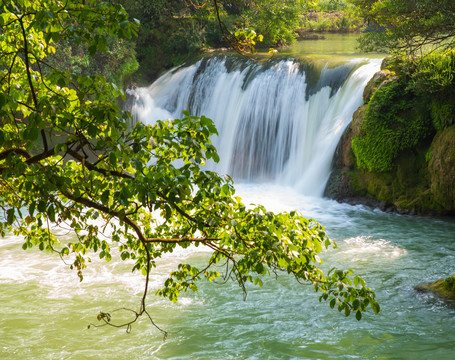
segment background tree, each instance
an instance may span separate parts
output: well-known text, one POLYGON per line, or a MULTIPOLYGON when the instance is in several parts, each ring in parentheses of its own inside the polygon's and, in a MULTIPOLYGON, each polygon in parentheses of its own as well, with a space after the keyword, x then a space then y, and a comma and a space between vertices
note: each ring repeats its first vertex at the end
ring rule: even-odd
POLYGON ((283 0, 279 1, 267 0, 261 0, 259 1, 251 1, 250 5, 243 13, 244 22, 247 27, 255 28, 256 32, 264 36, 265 45, 270 46, 281 46, 289 44, 293 42, 297 35, 295 31, 299 28, 302 22, 302 15, 306 8, 308 1, 304 0, 283 0))
POLYGON ((411 54, 430 48, 438 48, 447 49, 455 46, 455 2, 450 0, 351 0, 358 6, 359 10, 368 22, 371 30, 362 37, 361 44, 362 48, 366 50, 395 51, 411 54))
POLYGON ((152 1, 146 0, 116 0, 126 9, 130 16, 139 20, 141 25, 138 31, 139 35, 131 45, 137 52, 137 59, 140 65, 139 73, 135 76, 141 82, 149 83, 154 80, 161 70, 179 65, 199 53, 204 44, 207 24, 208 20, 205 20, 204 16, 196 17, 191 16, 194 9, 184 0, 156 0, 152 1))
MULTIPOLYGON (((210 139, 217 131, 210 119, 183 114, 183 118, 150 125, 138 123, 131 127, 130 114, 120 110, 115 99, 124 93, 100 75, 93 76, 55 67, 46 61, 55 50, 53 43, 67 39, 84 45, 91 55, 104 50, 111 37, 128 38, 137 32, 138 24, 130 19, 121 5, 93 0, 23 0, 19 2, 4 0, 0 23, 0 87, 0 207, 3 211, 0 232, 12 231, 24 238, 24 250, 36 246, 41 250, 55 252, 75 270, 81 280, 91 251, 108 262, 117 251, 122 260, 134 259, 133 270, 140 270, 145 276, 144 294, 131 322, 121 325, 127 328, 142 315, 147 315, 146 302, 150 272, 155 265, 155 260, 179 247, 186 248, 192 244, 210 248, 213 252, 203 268, 181 263, 157 293, 175 302, 181 291, 196 290, 198 280, 232 279, 246 292, 247 283, 261 284, 264 275, 271 273, 289 273, 300 283, 311 284, 331 306, 348 315, 354 311, 358 320, 369 306, 377 313, 379 309, 374 293, 359 276, 351 276, 353 272, 333 269, 325 275, 320 268, 321 261, 318 255, 323 248, 334 245, 321 225, 294 212, 275 214, 260 206, 247 208, 235 194, 231 179, 203 169, 208 160, 218 161, 218 155, 210 139), (70 228, 74 233, 73 240, 58 239, 53 227, 70 228), (219 273, 221 263, 225 272, 219 273)), ((112 325, 110 314, 101 312, 98 319, 112 325)))

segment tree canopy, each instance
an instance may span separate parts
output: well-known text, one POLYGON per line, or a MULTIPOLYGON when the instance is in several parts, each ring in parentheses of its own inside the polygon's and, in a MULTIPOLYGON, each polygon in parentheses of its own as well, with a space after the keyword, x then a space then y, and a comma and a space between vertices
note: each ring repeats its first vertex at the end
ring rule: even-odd
POLYGON ((430 48, 441 48, 446 49, 455 46, 455 2, 451 0, 351 0, 359 6, 359 10, 368 22, 372 31, 368 32, 363 36, 361 44, 365 50, 398 51, 412 54, 430 48))
MULTIPOLYGON (((147 315, 146 300, 150 275, 156 260, 166 253, 172 253, 177 247, 204 246, 213 251, 205 266, 199 269, 190 264, 180 264, 157 293, 175 302, 181 292, 188 290, 196 291, 199 280, 234 280, 246 292, 248 283, 262 285, 263 275, 285 273, 292 275, 299 283, 312 284, 321 294, 320 298, 347 315, 354 313, 358 321, 369 306, 376 313, 380 310, 374 292, 350 270, 331 269, 326 275, 320 268, 321 260, 318 254, 325 248, 333 245, 322 225, 295 212, 274 214, 261 206, 248 207, 237 197, 231 179, 203 169, 206 162, 220 160, 211 139, 217 132, 212 121, 204 116, 197 117, 185 112, 180 119, 158 121, 155 125, 133 124, 129 113, 118 108, 117 98, 124 95, 123 91, 100 75, 88 75, 57 67, 47 61, 56 44, 66 39, 83 44, 91 56, 103 51, 111 37, 128 38, 137 33, 139 23, 130 19, 121 4, 96 0, 3 0, 0 18, 0 208, 3 214, 0 224, 2 236, 9 230, 24 238, 23 249, 34 247, 57 254, 76 271, 81 281, 92 252, 109 262, 116 253, 123 260, 134 260, 133 270, 141 271, 145 277, 143 296, 132 320, 124 325, 128 330, 140 315, 147 315), (60 227, 74 231, 73 240, 60 239, 53 229, 60 227), (219 264, 224 264, 225 273, 219 272, 219 264)), ((114 324, 109 314, 102 312, 97 318, 107 324, 114 324)))

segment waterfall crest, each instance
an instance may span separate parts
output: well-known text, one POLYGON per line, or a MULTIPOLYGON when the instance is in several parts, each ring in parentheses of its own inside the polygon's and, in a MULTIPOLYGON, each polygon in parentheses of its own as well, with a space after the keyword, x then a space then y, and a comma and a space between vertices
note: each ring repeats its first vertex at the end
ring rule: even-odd
POLYGON ((236 179, 258 182, 276 182, 296 188, 305 195, 322 196, 330 171, 330 166, 336 146, 344 130, 351 120, 353 112, 362 104, 363 89, 370 78, 380 67, 380 60, 355 59, 334 67, 328 63, 305 62, 292 59, 279 59, 263 63, 253 63, 235 56, 217 56, 203 59, 192 65, 173 69, 161 77, 149 87, 137 89, 136 94, 137 99, 131 111, 137 119, 145 123, 154 123, 157 119, 180 118, 184 109, 195 115, 204 115, 214 120, 220 136, 212 139, 218 150, 221 159, 220 163, 209 165, 216 171, 229 174, 236 179))

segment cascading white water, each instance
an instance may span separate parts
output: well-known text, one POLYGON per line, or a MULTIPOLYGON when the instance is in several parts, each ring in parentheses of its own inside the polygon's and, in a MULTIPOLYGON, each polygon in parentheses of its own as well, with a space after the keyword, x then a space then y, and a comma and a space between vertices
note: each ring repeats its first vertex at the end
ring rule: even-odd
POLYGON ((204 59, 191 66, 178 68, 168 72, 147 88, 136 90, 137 100, 133 108, 133 114, 143 123, 152 123, 158 119, 179 118, 185 109, 196 115, 204 115, 213 119, 220 134, 213 141, 219 151, 221 162, 214 167, 217 172, 230 174, 235 178, 257 181, 277 182, 297 188, 303 195, 322 196, 330 171, 330 165, 335 149, 343 131, 349 123, 356 108, 362 104, 362 93, 367 82, 380 67, 380 60, 356 59, 334 67, 330 66, 328 61, 323 65, 287 59, 271 61, 264 63, 254 63, 232 56, 219 56, 204 59))

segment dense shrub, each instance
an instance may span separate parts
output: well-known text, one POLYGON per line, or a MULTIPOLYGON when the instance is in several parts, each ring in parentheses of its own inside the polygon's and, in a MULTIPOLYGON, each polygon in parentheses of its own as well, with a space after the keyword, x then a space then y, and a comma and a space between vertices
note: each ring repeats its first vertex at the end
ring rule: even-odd
POLYGON ((413 148, 433 132, 432 124, 425 107, 414 98, 403 82, 397 81, 392 81, 379 88, 372 97, 368 105, 360 136, 353 139, 352 146, 359 167, 381 172, 392 170, 393 162, 402 150, 413 148))
POLYGON ((449 50, 444 52, 437 52, 431 53, 425 56, 417 57, 404 62, 402 72, 407 72, 405 73, 409 78, 409 83, 408 87, 414 91, 418 95, 437 94, 451 89, 453 90, 455 86, 455 50, 449 50))

